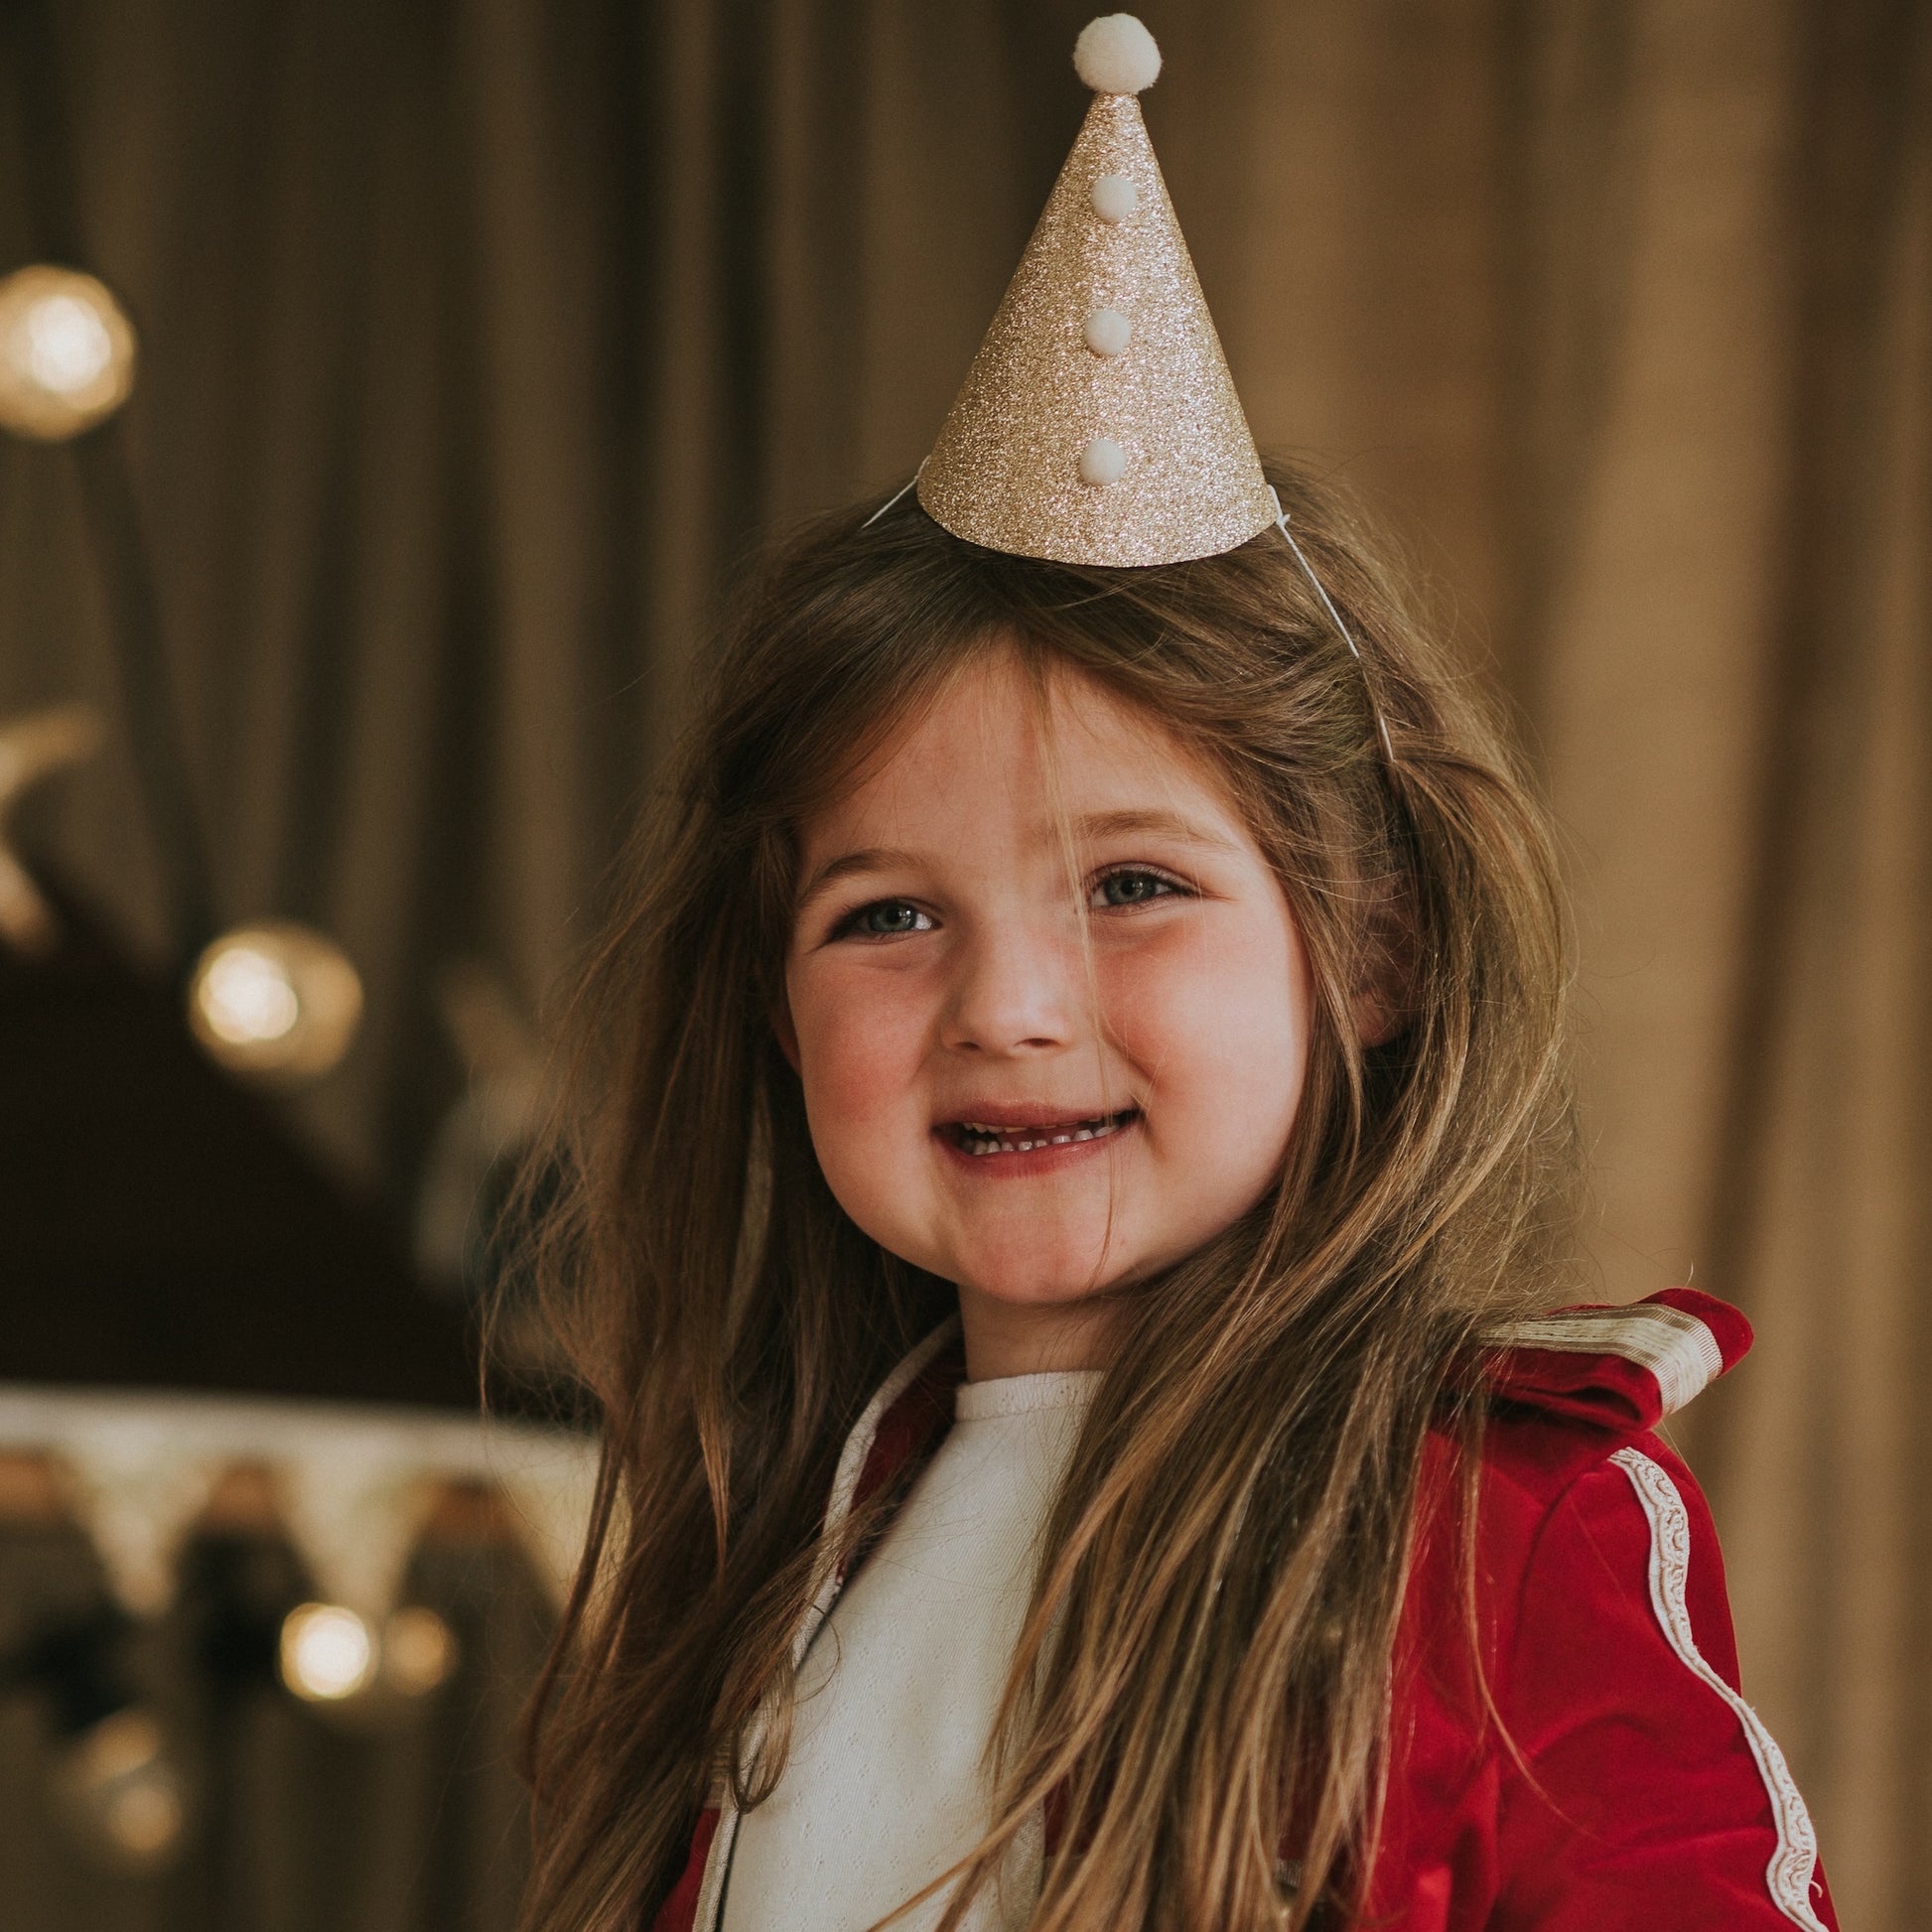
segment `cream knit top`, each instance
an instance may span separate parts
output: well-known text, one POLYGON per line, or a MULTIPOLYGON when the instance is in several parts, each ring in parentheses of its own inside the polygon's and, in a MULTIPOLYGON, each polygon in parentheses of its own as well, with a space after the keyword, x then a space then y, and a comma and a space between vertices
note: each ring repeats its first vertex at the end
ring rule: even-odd
MULTIPOLYGON (((741 1821, 724 1905, 723 1932, 860 1932, 916 1892, 976 1843, 989 1817, 983 1759, 1033 1584, 1039 1534, 1099 1373, 1041 1373, 960 1386, 954 1424, 878 1547, 842 1593, 801 1667, 792 1746, 773 1795, 741 1821)), ((1024 1923, 1038 1883, 1037 1841, 1011 1862, 1000 1900, 984 1893, 970 1922, 975 1928, 1024 1923)), ((942 1893, 894 1924, 923 1932, 943 1911, 942 1893)))

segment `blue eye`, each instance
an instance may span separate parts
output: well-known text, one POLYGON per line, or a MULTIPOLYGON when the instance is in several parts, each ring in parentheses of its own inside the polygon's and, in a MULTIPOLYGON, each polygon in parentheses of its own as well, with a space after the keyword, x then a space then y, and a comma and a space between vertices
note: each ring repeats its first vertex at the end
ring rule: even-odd
POLYGON ((929 916, 908 901, 886 899, 860 907, 841 921, 837 931, 840 936, 847 934, 869 937, 897 936, 931 929, 932 922, 929 916))
POLYGON ((1093 903, 1098 907, 1120 907, 1144 904, 1166 897, 1176 896, 1181 890, 1174 882, 1162 875, 1146 869, 1124 868, 1104 876, 1095 886, 1093 903))

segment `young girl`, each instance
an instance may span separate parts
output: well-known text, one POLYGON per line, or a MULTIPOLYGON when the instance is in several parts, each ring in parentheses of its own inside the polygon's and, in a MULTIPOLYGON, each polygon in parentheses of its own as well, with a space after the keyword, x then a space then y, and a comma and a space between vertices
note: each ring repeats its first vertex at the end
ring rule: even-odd
POLYGON ((1143 29, 1116 16, 1081 38, 1094 108, 915 495, 808 529, 739 599, 678 781, 641 840, 631 893, 591 966, 542 1262, 607 1431, 600 1512, 540 1712, 532 1932, 739 1932, 875 1926, 1535 1928, 1549 1932, 1833 1925, 1808 1819, 1776 1746, 1740 1697, 1715 1533, 1689 1471, 1650 1431, 1748 1345, 1741 1316, 1686 1290, 1628 1309, 1559 1312, 1576 1153, 1563 1066, 1564 930, 1547 831, 1496 732, 1330 492, 1254 456, 1134 100, 1159 64, 1143 29))

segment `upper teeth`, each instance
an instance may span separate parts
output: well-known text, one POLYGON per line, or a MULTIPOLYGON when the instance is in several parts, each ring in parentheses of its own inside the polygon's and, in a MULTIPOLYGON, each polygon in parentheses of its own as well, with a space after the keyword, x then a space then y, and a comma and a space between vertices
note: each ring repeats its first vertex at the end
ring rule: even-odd
POLYGON ((1125 1123, 1126 1115, 1110 1115, 1077 1122, 1015 1130, 969 1121, 960 1123, 967 1138, 966 1151, 975 1156, 1021 1152, 1107 1137, 1125 1123))

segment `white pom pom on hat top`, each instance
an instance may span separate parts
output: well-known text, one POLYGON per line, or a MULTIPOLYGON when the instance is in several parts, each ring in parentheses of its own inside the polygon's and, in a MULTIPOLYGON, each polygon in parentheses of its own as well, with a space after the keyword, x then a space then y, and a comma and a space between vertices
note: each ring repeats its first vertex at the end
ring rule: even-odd
POLYGON ((1079 78, 1096 93, 1137 94, 1151 86, 1161 72, 1162 57, 1152 34, 1137 17, 1122 13, 1095 18, 1081 31, 1072 58, 1079 78))

